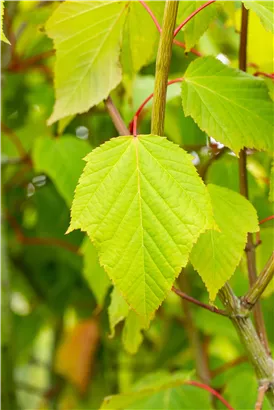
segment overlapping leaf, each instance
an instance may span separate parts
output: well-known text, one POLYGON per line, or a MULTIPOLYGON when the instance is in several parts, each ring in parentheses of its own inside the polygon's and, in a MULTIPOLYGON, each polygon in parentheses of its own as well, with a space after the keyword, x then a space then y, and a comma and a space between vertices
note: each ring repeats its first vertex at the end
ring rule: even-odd
POLYGON ((81 251, 83 255, 84 259, 83 274, 87 281, 97 301, 98 305, 102 306, 107 292, 110 285, 110 281, 104 269, 100 266, 97 252, 94 246, 91 242, 88 236, 84 241, 81 247, 81 251))
POLYGON ((83 158, 90 150, 90 146, 86 141, 82 141, 72 136, 65 136, 57 139, 43 138, 39 138, 35 140, 32 157, 33 159, 35 170, 39 172, 43 172, 51 178, 60 194, 65 200, 68 206, 70 207, 72 202, 75 186, 83 169, 83 158))
POLYGON ((256 212, 252 205, 241 195, 229 189, 210 184, 208 187, 212 203, 215 219, 221 232, 210 230, 202 234, 193 248, 190 258, 191 262, 202 278, 209 292, 210 300, 214 300, 220 288, 230 279, 239 263, 243 253, 246 242, 247 232, 254 232, 258 230, 258 221, 256 212))
MULTIPOLYGON (((121 80, 122 74, 119 62, 120 46, 122 44, 122 64, 124 72, 133 74, 146 64, 148 64, 156 53, 156 44, 159 34, 150 16, 139 2, 131 2, 111 1, 107 0, 98 2, 65 2, 59 6, 47 23, 46 28, 47 34, 53 39, 56 52, 55 79, 56 101, 53 113, 48 122, 52 123, 60 119, 84 112, 105 99, 121 80)), ((164 3, 156 2, 150 6, 156 14, 160 14, 164 7, 164 3)))
POLYGON ((128 303, 148 323, 155 311, 165 298, 182 266, 186 265, 191 248, 201 233, 213 226, 212 210, 208 194, 191 161, 191 156, 174 144, 161 137, 150 135, 141 135, 135 138, 130 136, 113 139, 93 151, 86 158, 87 164, 77 186, 71 212, 71 224, 69 230, 80 229, 88 233, 98 250, 100 262, 128 303))
POLYGON ((107 97, 111 90, 117 86, 121 79, 121 70, 119 66, 119 57, 121 34, 128 4, 126 2, 110 1, 88 2, 65 2, 59 6, 47 23, 46 28, 47 34, 53 39, 56 50, 55 82, 56 94, 56 101, 53 113, 48 122, 52 123, 61 118, 84 112, 107 97))
POLYGON ((228 67, 224 65, 219 61, 212 57, 200 58, 191 63, 186 71, 182 85, 182 101, 185 115, 191 115, 200 128, 219 141, 238 153, 241 148, 246 147, 269 150, 273 150, 273 103, 269 97, 267 88, 264 81, 242 72, 228 67))
POLYGON ((256 1, 252 0, 254 1, 244 1, 244 4, 247 9, 251 9, 252 10, 257 14, 266 30, 271 31, 273 34, 274 30, 274 5, 273 1, 256 1))
MULTIPOLYGON (((210 23, 216 15, 216 6, 214 3, 202 10, 187 23, 182 30, 183 30, 184 34, 184 38, 186 47, 186 51, 188 51, 196 44, 207 29, 210 23)), ((206 2, 202 1, 182 1, 180 3, 177 20, 177 23, 181 23, 183 21, 188 17, 196 10, 206 2)))

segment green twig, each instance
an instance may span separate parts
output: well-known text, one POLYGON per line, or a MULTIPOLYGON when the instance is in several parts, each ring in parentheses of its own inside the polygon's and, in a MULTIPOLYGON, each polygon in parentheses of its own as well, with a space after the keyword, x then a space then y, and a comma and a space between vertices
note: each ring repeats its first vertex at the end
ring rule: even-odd
POLYGON ((167 87, 168 77, 172 52, 173 36, 179 3, 178 0, 166 0, 162 28, 158 50, 156 64, 155 82, 151 124, 151 133, 155 135, 164 135, 164 125, 167 87))
POLYGON ((242 304, 245 308, 250 309, 254 308, 253 307, 257 302, 267 286, 270 282, 272 279, 274 275, 274 252, 273 252, 265 266, 263 270, 257 279, 250 288, 248 292, 246 294, 242 299, 242 304))

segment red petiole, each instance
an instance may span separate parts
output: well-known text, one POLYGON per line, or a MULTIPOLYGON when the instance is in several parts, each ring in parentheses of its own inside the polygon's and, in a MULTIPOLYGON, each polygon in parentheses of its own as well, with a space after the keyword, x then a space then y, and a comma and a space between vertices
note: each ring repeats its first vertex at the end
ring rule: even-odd
POLYGON ((215 390, 209 386, 204 384, 197 381, 186 381, 185 384, 195 386, 199 388, 207 391, 213 395, 221 401, 225 406, 228 410, 234 410, 230 404, 215 390))
MULTIPOLYGON (((134 135, 135 137, 137 134, 137 124, 138 118, 143 109, 148 102, 153 98, 154 94, 155 93, 151 93, 143 102, 137 110, 135 114, 134 115, 133 120, 130 122, 129 127, 130 133, 134 135)), ((183 80, 183 78, 178 78, 168 81, 167 86, 171 85, 175 83, 182 82, 183 80)))

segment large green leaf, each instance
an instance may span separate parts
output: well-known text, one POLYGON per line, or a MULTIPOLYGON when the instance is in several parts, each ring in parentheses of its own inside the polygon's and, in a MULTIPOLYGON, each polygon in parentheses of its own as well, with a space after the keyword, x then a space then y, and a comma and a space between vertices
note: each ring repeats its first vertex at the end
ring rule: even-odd
POLYGON ((1 11, 0 15, 1 21, 1 41, 6 42, 4 43, 10 44, 9 40, 6 37, 3 30, 3 25, 4 9, 4 1, 1 1, 0 4, 1 11))
POLYGON ((81 251, 83 255, 84 259, 83 274, 89 285, 96 299, 99 306, 102 306, 107 292, 111 284, 109 279, 104 269, 100 266, 97 252, 94 246, 88 237, 86 237, 81 247, 81 251))
POLYGON ((60 194, 65 200, 68 206, 70 207, 72 202, 75 186, 83 169, 83 158, 90 150, 90 146, 86 141, 82 141, 72 136, 64 136, 64 137, 52 139, 46 138, 39 138, 35 140, 32 156, 36 172, 43 172, 51 178, 60 194))
POLYGON ((244 4, 247 9, 251 9, 252 10, 257 14, 266 30, 271 31, 273 34, 274 30, 274 5, 273 1, 256 1, 252 0, 254 1, 244 1, 244 4))
POLYGON ((220 229, 220 232, 211 230, 202 234, 193 248, 190 258, 191 262, 202 278, 209 292, 210 300, 214 301, 219 289, 230 279, 241 259, 246 242, 247 236, 247 232, 254 232, 258 231, 258 220, 256 212, 251 203, 238 193, 225 188, 210 184, 208 187, 212 203, 215 219, 220 229))
POLYGON ((191 115, 192 117, 202 130, 227 146, 237 153, 245 146, 252 148, 271 150, 273 149, 273 103, 269 97, 267 88, 263 80, 224 65, 219 61, 212 57, 205 57, 197 59, 189 65, 184 77, 185 81, 182 84, 182 101, 185 115, 191 115))
MULTIPOLYGON (((182 30, 184 33, 184 38, 186 47, 186 51, 189 51, 198 41, 207 29, 210 23, 215 16, 216 18, 216 6, 214 3, 209 5, 209 6, 202 10, 189 21, 187 23, 182 30)), ((180 23, 182 22, 196 10, 206 2, 202 1, 181 1, 180 4, 177 18, 177 22, 180 23)))
POLYGON ((100 408, 101 410, 112 409, 118 410, 119 409, 127 410, 131 409, 170 410, 192 409, 193 410, 207 409, 211 408, 210 403, 210 398, 208 393, 204 391, 200 391, 196 388, 192 386, 187 386, 183 384, 189 379, 189 373, 179 373, 169 374, 165 372, 157 372, 159 373, 149 374, 138 383, 134 387, 131 391, 122 394, 106 397, 100 408))
POLYGON ((117 86, 121 79, 121 70, 119 66, 119 54, 121 34, 128 3, 124 2, 109 1, 89 2, 65 2, 59 6, 47 23, 46 28, 47 34, 53 39, 56 52, 55 81, 56 95, 56 101, 53 113, 49 120, 50 124, 61 118, 86 111, 91 107, 97 104, 107 97, 111 90, 117 86))
POLYGON ((192 157, 177 146, 162 137, 151 135, 141 135, 135 138, 131 136, 115 138, 97 148, 86 157, 87 164, 77 186, 71 212, 71 224, 68 232, 77 229, 85 230, 93 241, 99 252, 100 262, 131 307, 148 322, 166 296, 181 268, 187 264, 190 251, 200 234, 213 225, 212 209, 207 191, 191 162, 192 157))

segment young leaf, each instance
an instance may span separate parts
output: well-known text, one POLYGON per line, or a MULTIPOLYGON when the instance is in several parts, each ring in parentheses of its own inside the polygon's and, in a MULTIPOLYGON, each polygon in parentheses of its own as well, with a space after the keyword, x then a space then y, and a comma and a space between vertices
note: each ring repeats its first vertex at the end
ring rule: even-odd
POLYGON ((110 337, 114 337, 115 333, 115 328, 117 324, 118 324, 126 318, 128 314, 129 310, 129 306, 121 295, 119 291, 114 287, 112 292, 111 295, 111 302, 108 308, 108 312, 110 328, 111 334, 110 332, 110 337))
POLYGON ((140 317, 132 310, 131 309, 128 313, 123 330, 122 340, 125 348, 129 353, 134 354, 137 352, 139 347, 143 340, 143 336, 141 332, 144 327, 140 317))
POLYGON ((109 1, 99 2, 65 2, 59 6, 47 23, 46 28, 47 34, 53 39, 56 52, 55 79, 56 101, 53 113, 48 121, 49 125, 61 118, 86 111, 106 98, 112 89, 118 85, 121 79, 121 70, 119 66, 119 45, 121 37, 121 33, 128 4, 125 2, 109 1))
POLYGON ((213 302, 219 290, 231 277, 240 261, 246 242, 247 232, 254 232, 258 231, 258 220, 256 212, 251 203, 238 193, 225 188, 209 184, 208 189, 212 203, 214 215, 216 222, 220 228, 220 232, 211 230, 202 234, 193 248, 190 258, 191 262, 202 278, 209 292, 210 300, 213 302))
POLYGON ((274 5, 273 1, 256 1, 252 0, 254 1, 245 1, 243 2, 246 8, 252 10, 257 14, 266 30, 270 31, 274 34, 274 5))
POLYGON ((1 14, 0 16, 1 20, 1 41, 6 42, 4 43, 10 44, 9 40, 6 37, 3 30, 3 25, 4 9, 4 1, 2 1, 0 2, 1 14))
POLYGON ((64 199, 69 207, 71 206, 75 186, 83 169, 83 163, 82 159, 90 150, 90 146, 86 141, 82 141, 72 136, 65 136, 57 139, 39 138, 35 140, 32 156, 36 173, 37 172, 43 172, 51 178, 60 194, 64 199))
MULTIPOLYGON (((207 29, 210 23, 216 16, 216 5, 213 3, 207 7, 202 10, 189 21, 183 28, 185 45, 186 45, 186 52, 188 51, 196 44, 207 29)), ((180 4, 177 19, 178 24, 185 20, 189 16, 196 10, 206 2, 202 1, 181 1, 180 4)))
POLYGON ((190 64, 185 74, 182 86, 182 102, 184 110, 186 116, 191 116, 202 130, 227 146, 237 153, 245 146, 252 148, 269 150, 273 150, 273 104, 269 97, 267 88, 263 80, 224 65, 219 61, 212 57, 206 57, 197 59, 190 64))
POLYGON ((162 137, 151 135, 141 135, 135 138, 131 136, 115 138, 97 148, 86 157, 87 164, 77 186, 71 212, 71 224, 68 232, 78 228, 87 232, 97 247, 101 264, 131 307, 148 322, 167 294, 183 266, 187 264, 189 253, 200 234, 213 226, 212 210, 207 190, 192 164, 191 156, 174 144, 162 137))
POLYGON ((109 287, 111 284, 109 279, 104 269, 100 266, 97 252, 94 246, 88 237, 86 237, 81 247, 81 253, 83 254, 84 258, 83 274, 87 281, 96 299, 99 306, 102 306, 109 287))

